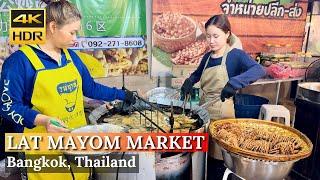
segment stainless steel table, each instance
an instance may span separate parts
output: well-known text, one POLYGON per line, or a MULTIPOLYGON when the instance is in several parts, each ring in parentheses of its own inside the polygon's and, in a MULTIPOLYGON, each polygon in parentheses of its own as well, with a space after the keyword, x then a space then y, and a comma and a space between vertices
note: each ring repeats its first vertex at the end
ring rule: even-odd
POLYGON ((276 99, 275 104, 278 104, 280 88, 282 82, 289 82, 296 81, 300 81, 304 79, 304 77, 299 77, 297 78, 280 79, 260 79, 252 84, 250 85, 260 85, 276 83, 277 84, 276 93, 276 99))

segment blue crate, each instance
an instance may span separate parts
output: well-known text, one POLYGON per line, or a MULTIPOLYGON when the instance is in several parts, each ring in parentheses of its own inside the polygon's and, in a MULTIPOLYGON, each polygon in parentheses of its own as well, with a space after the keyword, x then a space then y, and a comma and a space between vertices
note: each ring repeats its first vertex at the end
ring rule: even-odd
POLYGON ((261 106, 264 104, 268 104, 269 102, 269 100, 263 97, 253 95, 245 94, 236 94, 234 98, 234 102, 235 116, 237 118, 251 118, 258 119, 261 106))

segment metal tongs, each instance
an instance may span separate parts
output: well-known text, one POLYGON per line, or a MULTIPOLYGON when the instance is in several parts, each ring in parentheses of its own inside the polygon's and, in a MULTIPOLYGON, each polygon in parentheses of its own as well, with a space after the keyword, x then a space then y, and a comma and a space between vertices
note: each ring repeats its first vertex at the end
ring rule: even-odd
POLYGON ((170 129, 170 133, 173 133, 174 120, 173 113, 174 113, 173 110, 173 103, 171 100, 171 114, 169 118, 170 129))
POLYGON ((199 106, 196 106, 195 109, 191 109, 191 117, 199 113, 198 111, 202 109, 207 109, 208 106, 218 102, 220 99, 221 98, 218 97, 214 98, 207 102, 199 106))
POLYGON ((205 108, 205 110, 208 106, 218 102, 220 99, 220 97, 216 97, 214 98, 209 101, 205 103, 200 106, 201 108, 205 108))
POLYGON ((182 106, 183 109, 182 114, 185 114, 185 107, 188 101, 190 100, 190 111, 191 109, 191 97, 190 99, 191 95, 190 94, 186 94, 188 95, 185 95, 184 100, 182 106))

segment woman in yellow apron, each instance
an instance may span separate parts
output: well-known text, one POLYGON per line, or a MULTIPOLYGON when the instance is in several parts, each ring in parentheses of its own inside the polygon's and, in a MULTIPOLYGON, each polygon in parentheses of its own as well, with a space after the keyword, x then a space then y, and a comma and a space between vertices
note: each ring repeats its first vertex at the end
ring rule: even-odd
MULTIPOLYGON (((239 40, 235 35, 231 33, 231 27, 226 15, 215 15, 208 20, 205 25, 207 42, 210 48, 210 52, 206 53, 203 57, 199 67, 184 82, 181 88, 182 94, 184 95, 191 93, 193 85, 199 81, 200 81, 200 105, 210 101, 216 102, 207 108, 210 115, 211 121, 226 118, 234 118, 234 110, 232 97, 234 96, 237 90, 247 86, 251 83, 264 76, 266 71, 260 65, 250 58, 251 57, 241 50, 241 44, 239 40)), ((210 141, 209 152, 209 156, 222 160, 221 154, 221 150, 212 143, 210 141)), ((223 164, 220 160, 217 164, 223 164)), ((210 168, 210 172, 212 175, 212 171, 210 168)))
MULTIPOLYGON (((2 94, 1 109, 1 115, 4 119, 1 128, 12 127, 14 125, 13 132, 37 133, 56 132, 69 132, 69 129, 80 127, 86 125, 86 120, 84 112, 83 96, 108 101, 112 101, 116 99, 123 100, 127 105, 135 103, 135 98, 131 92, 109 87, 96 83, 90 75, 87 69, 75 52, 65 49, 75 43, 77 31, 80 29, 80 24, 81 16, 77 8, 67 1, 47 1, 46 14, 46 43, 39 45, 25 45, 8 57, 3 66, 1 77, 0 87, 2 94), (51 123, 53 118, 68 129, 57 126, 51 123)), ((88 173, 58 173, 31 173, 28 168, 27 176, 29 180, 66 179, 88 179, 88 173)), ((26 159, 32 153, 26 153, 26 159)))

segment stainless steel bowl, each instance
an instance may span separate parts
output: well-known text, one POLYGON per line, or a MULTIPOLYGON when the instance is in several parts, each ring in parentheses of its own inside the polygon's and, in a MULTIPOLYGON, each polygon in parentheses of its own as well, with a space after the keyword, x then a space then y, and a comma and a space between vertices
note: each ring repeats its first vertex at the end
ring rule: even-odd
MULTIPOLYGON (((125 128, 117 125, 105 123, 106 124, 89 125, 77 128, 72 130, 71 133, 125 133, 129 131, 125 128)), ((66 159, 70 162, 77 164, 76 157, 79 157, 84 156, 89 158, 90 159, 100 159, 103 157, 102 156, 111 154, 121 154, 118 152, 111 152, 99 151, 87 152, 67 151, 63 152, 63 153, 66 159)), ((85 161, 83 160, 79 163, 82 165, 83 165, 85 161)))
POLYGON ((298 160, 282 162, 267 161, 251 159, 243 157, 233 153, 229 152, 221 147, 224 161, 225 164, 227 168, 229 168, 232 172, 241 177, 247 180, 282 180, 286 177, 287 177, 292 168, 293 164, 298 160))
POLYGON ((177 98, 178 101, 180 97, 179 91, 176 90, 171 88, 163 87, 159 87, 152 89, 147 92, 146 94, 146 98, 151 102, 157 103, 157 99, 166 98, 172 99, 173 98, 177 98), (175 97, 176 96, 178 97, 175 97))

